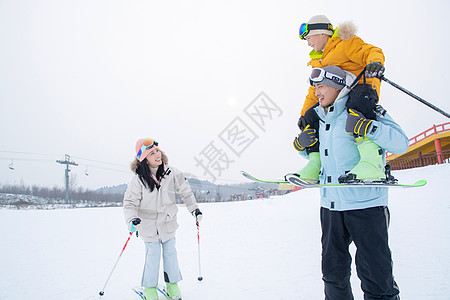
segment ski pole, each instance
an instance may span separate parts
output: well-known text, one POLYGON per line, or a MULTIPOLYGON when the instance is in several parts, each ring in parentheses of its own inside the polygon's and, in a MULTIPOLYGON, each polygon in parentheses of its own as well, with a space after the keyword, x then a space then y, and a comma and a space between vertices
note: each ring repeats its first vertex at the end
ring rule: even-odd
POLYGON ((383 76, 380 77, 380 79, 385 81, 391 85, 402 91, 412 97, 424 104, 428 106, 438 112, 449 118, 450 118, 450 114, 449 114, 432 104, 402 87, 383 76))
POLYGON ((200 242, 199 227, 199 223, 198 219, 196 219, 197 231, 198 247, 198 256, 199 270, 199 274, 198 281, 202 281, 203 279, 203 277, 201 275, 201 269, 200 252, 200 242))
POLYGON ((132 228, 130 232, 129 233, 128 239, 126 241, 124 246, 123 247, 122 251, 121 251, 119 256, 114 265, 111 272, 110 273, 104 285, 102 290, 99 293, 100 296, 102 296, 104 295, 104 291, 108 282, 120 259, 130 239, 132 235, 135 230, 134 225, 132 225, 132 228))

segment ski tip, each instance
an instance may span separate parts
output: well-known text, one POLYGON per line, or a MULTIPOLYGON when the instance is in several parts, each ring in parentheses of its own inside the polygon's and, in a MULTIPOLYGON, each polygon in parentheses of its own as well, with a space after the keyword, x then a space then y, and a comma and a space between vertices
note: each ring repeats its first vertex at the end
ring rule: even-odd
POLYGON ((132 289, 137 295, 143 299, 145 299, 144 292, 143 288, 141 287, 135 286, 137 287, 133 287, 132 289))
POLYGON ((250 180, 254 180, 253 176, 252 176, 248 173, 242 170, 240 171, 241 175, 242 175, 248 179, 250 180))
POLYGON ((425 180, 420 180, 416 182, 415 181, 414 186, 423 186, 427 184, 427 181, 425 180))

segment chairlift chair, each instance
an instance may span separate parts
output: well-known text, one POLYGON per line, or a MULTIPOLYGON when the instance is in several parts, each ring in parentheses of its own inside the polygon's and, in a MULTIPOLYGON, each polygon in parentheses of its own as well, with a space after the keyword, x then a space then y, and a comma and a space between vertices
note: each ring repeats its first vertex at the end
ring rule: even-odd
POLYGON ((11 170, 15 170, 13 160, 11 160, 11 163, 9 165, 9 169, 11 170))

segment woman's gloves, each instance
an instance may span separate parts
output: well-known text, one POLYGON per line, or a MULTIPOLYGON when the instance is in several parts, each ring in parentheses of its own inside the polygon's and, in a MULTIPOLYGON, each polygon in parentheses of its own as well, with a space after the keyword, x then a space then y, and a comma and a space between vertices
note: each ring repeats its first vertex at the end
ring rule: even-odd
MULTIPOLYGON (((130 232, 136 232, 136 236, 138 236, 138 233, 135 227, 141 223, 141 219, 139 218, 133 218, 130 223, 130 232)), ((195 218, 197 222, 201 221, 203 215, 199 208, 196 208, 195 210, 190 213, 195 217, 195 218)))
POLYGON ((135 226, 139 225, 141 223, 141 219, 139 218, 133 218, 130 223, 131 223, 130 230, 130 232, 136 232, 136 237, 140 236, 138 234, 138 232, 135 227, 135 226))
POLYGON ((195 217, 196 221, 200 222, 202 218, 202 213, 199 208, 196 208, 195 210, 190 213, 195 217))

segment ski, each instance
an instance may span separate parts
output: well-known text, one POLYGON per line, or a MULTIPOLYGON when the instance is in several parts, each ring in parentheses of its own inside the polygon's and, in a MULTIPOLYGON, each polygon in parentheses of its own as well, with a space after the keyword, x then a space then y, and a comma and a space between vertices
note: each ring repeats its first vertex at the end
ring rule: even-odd
MULTIPOLYGON (((165 285, 158 285, 156 288, 158 292, 162 294, 165 298, 170 300, 171 299, 164 286, 165 285)), ((144 300, 148 300, 147 299, 144 294, 144 288, 140 287, 134 287, 132 290, 139 296, 144 300)))
POLYGON ((277 180, 273 181, 269 180, 265 180, 259 179, 255 177, 247 172, 243 171, 240 171, 243 176, 252 181, 262 182, 267 183, 289 183, 289 182, 284 180, 282 181, 277 180))
POLYGON ((337 187, 344 188, 350 187, 352 188, 375 187, 398 188, 407 188, 420 187, 424 186, 427 182, 426 180, 419 180, 412 184, 402 184, 394 182, 374 181, 362 181, 351 183, 327 184, 322 184, 311 181, 306 180, 299 178, 295 173, 290 173, 285 176, 288 181, 292 184, 302 188, 321 188, 319 187, 333 188, 337 187))

